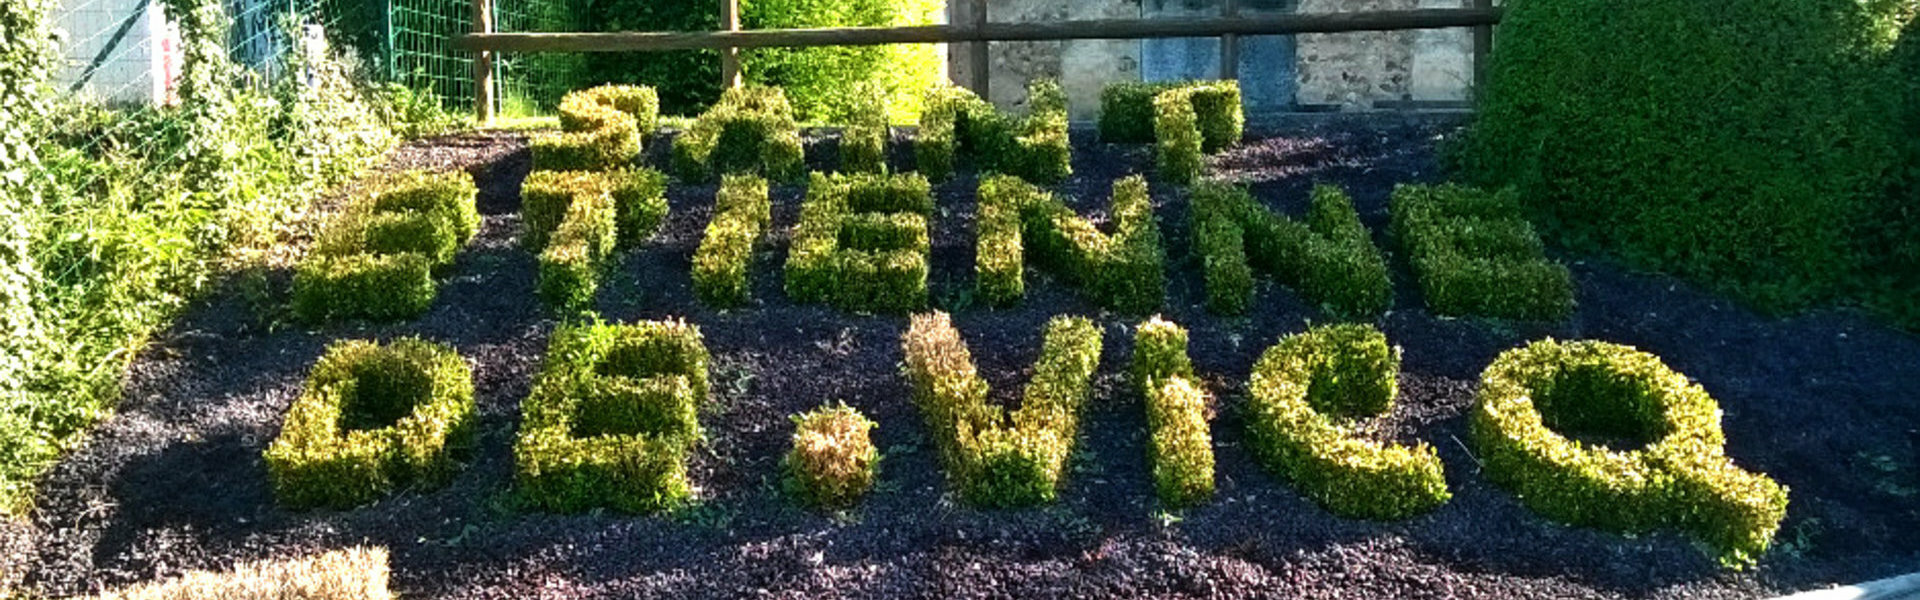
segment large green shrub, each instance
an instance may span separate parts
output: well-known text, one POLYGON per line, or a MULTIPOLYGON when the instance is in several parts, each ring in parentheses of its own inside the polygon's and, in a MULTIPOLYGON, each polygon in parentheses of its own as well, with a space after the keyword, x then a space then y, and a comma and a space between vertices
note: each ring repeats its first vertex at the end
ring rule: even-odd
POLYGON ((1910 20, 1891 55, 1891 63, 1901 87, 1904 108, 1898 137, 1903 140, 1903 169, 1895 181, 1878 219, 1887 225, 1874 236, 1870 254, 1880 259, 1869 265, 1892 287, 1881 292, 1887 296, 1877 303, 1902 324, 1910 328, 1920 326, 1920 17, 1910 20))
MULTIPOLYGON (((918 114, 921 93, 941 80, 941 59, 934 45, 899 45, 849 48, 759 49, 742 52, 742 63, 748 82, 787 88, 802 119, 841 122, 855 111, 862 86, 875 86, 883 92, 895 120, 909 120, 918 114)), ((600 82, 645 84, 660 89, 663 110, 676 114, 695 114, 720 96, 720 61, 717 51, 643 53, 593 53, 586 58, 586 80, 600 82)), ((925 25, 934 23, 945 3, 940 0, 742 0, 740 8, 743 29, 856 26, 925 25)), ((708 31, 720 28, 719 3, 705 0, 593 0, 587 3, 583 25, 602 31, 708 31)))
POLYGON ((264 453, 274 491, 282 504, 297 508, 316 507, 346 508, 362 504, 403 485, 430 487, 444 484, 457 472, 457 453, 471 449, 475 409, 470 369, 451 347, 407 337, 385 345, 357 340, 334 342, 313 368, 304 391, 289 410, 280 434, 264 453))
POLYGON ((1092 376, 1100 359, 1101 330, 1086 318, 1059 316, 1048 323, 1039 357, 1018 410, 1011 411, 989 400, 989 385, 978 373, 967 347, 945 312, 916 315, 903 338, 904 368, 914 399, 932 432, 950 479, 966 500, 976 505, 1000 507, 1031 505, 1056 500, 1066 461, 1076 444, 1081 415, 1092 391, 1092 376))
POLYGON ((1764 475, 1739 469, 1725 453, 1719 406, 1702 387, 1665 365, 1658 357, 1624 346, 1599 342, 1560 342, 1549 339, 1503 353, 1484 371, 1471 421, 1471 436, 1488 478, 1518 495, 1522 503, 1545 516, 1568 523, 1630 533, 1671 526, 1689 532, 1710 545, 1722 561, 1735 566, 1752 562, 1769 546, 1788 505, 1787 489, 1764 475), (1575 439, 1576 435, 1621 441, 1598 442, 1575 439))
POLYGON ((649 512, 679 505, 692 494, 685 463, 691 450, 703 437, 697 409, 707 396, 709 355, 697 327, 680 321, 651 321, 630 325, 612 325, 593 322, 563 326, 556 331, 533 391, 523 405, 520 432, 514 447, 516 480, 524 498, 542 509, 565 513, 603 507, 629 512, 649 512))
POLYGON ((1508 5, 1478 116, 1456 158, 1473 183, 1491 187, 1516 186, 1546 233, 1575 248, 1605 250, 1640 265, 1663 269, 1731 290, 1765 307, 1795 307, 1830 296, 1860 274, 1862 258, 1851 238, 1864 227, 1895 159, 1894 109, 1898 87, 1874 55, 1890 36, 1881 7, 1900 3, 1864 3, 1853 0, 1752 0, 1726 3, 1691 0, 1516 0, 1508 5))
POLYGON ((1110 203, 1112 233, 1103 232, 1094 222, 1080 216, 1054 195, 1017 177, 1001 175, 987 178, 980 184, 976 265, 976 289, 985 300, 997 304, 1011 304, 1024 296, 1024 257, 1030 244, 1034 258, 1060 278, 1083 289, 1094 300, 1111 309, 1136 314, 1147 314, 1163 306, 1166 282, 1162 239, 1144 177, 1136 176, 1114 181, 1110 203))

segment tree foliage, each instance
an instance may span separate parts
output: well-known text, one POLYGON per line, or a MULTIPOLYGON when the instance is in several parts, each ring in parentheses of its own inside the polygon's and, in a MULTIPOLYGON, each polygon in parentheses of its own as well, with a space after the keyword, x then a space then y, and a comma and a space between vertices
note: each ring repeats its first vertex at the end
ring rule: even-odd
MULTIPOLYGON (((786 88, 800 119, 843 122, 858 109, 861 85, 874 85, 885 91, 894 120, 906 120, 917 114, 921 95, 941 77, 940 59, 932 44, 835 48, 785 49, 756 49, 743 52, 743 69, 749 82, 786 88)), ((660 91, 663 111, 675 114, 694 114, 718 99, 720 92, 720 59, 716 51, 680 51, 643 54, 597 53, 586 59, 585 81, 652 85, 660 91)), ((741 0, 741 26, 745 29, 930 24, 944 3, 939 0, 741 0)), ((709 31, 721 28, 718 3, 711 0, 589 0, 584 25, 599 31, 709 31)))

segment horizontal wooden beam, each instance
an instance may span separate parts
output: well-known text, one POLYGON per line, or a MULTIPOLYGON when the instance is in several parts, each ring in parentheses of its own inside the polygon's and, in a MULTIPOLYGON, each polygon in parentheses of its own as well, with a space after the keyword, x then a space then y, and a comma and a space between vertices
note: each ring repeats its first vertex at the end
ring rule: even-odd
POLYGON ((845 28, 688 32, 557 33, 499 33, 466 35, 455 39, 455 47, 461 50, 507 52, 627 52, 770 47, 858 46, 898 44, 1012 41, 1055 41, 1093 39, 1133 39, 1270 35, 1432 29, 1494 25, 1500 21, 1502 8, 1465 8, 1311 14, 1250 15, 1233 18, 1141 19, 1110 19, 1021 23, 989 23, 984 26, 942 25, 874 28, 845 28))

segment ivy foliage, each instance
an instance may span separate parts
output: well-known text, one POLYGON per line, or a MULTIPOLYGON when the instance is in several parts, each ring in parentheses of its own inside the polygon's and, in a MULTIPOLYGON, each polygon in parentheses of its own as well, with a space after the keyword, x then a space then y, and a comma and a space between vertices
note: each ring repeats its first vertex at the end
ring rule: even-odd
POLYGON ((1903 2, 1859 2, 1855 0, 1759 0, 1725 3, 1684 0, 1517 0, 1507 6, 1489 82, 1474 127, 1455 158, 1471 181, 1492 188, 1513 185, 1547 234, 1574 248, 1614 253, 1637 265, 1665 270, 1736 293, 1764 308, 1789 309, 1830 298, 1858 282, 1864 261, 1856 234, 1884 226, 1871 218, 1897 158, 1895 120, 1899 85, 1881 59, 1903 2))
POLYGON ((18 457, 42 454, 48 449, 42 436, 34 434, 28 411, 32 406, 23 384, 45 348, 44 319, 36 293, 41 279, 31 252, 33 208, 40 203, 38 160, 34 145, 33 116, 44 113, 46 103, 43 86, 55 57, 45 22, 53 3, 49 0, 10 0, 0 3, 0 91, 0 150, 0 432, 25 432, 29 435, 9 435, 0 444, 0 513, 24 490, 24 482, 7 477, 18 457))
MULTIPOLYGON (((93 423, 109 414, 132 351, 206 288, 221 265, 248 266, 284 259, 271 252, 316 192, 339 183, 391 146, 394 112, 354 69, 337 65, 338 57, 322 45, 297 43, 281 64, 296 66, 313 85, 271 88, 227 59, 228 25, 221 2, 210 0, 165 0, 162 7, 182 31, 184 62, 175 105, 116 109, 83 94, 52 98, 43 84, 55 56, 47 29, 53 2, 8 0, 0 7, 0 144, 0 326, 0 389, 0 512, 19 512, 32 494, 28 483, 93 423)), ((276 27, 302 27, 291 18, 276 27)))

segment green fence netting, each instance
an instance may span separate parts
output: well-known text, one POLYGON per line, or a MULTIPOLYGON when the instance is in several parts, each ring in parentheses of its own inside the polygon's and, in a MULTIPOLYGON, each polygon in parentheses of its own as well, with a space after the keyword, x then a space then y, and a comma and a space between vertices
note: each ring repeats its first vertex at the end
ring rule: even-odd
MULTIPOLYGON (((450 109, 472 110, 473 88, 473 54, 453 49, 452 38, 472 31, 472 4, 470 0, 383 0, 387 6, 389 49, 387 72, 395 80, 417 90, 429 90, 440 96, 450 109)), ((494 66, 501 115, 508 117, 548 112, 573 85, 579 56, 536 54, 497 55, 494 66)), ((494 4, 495 31, 505 32, 547 32, 570 31, 575 25, 575 0, 505 0, 494 4)))

